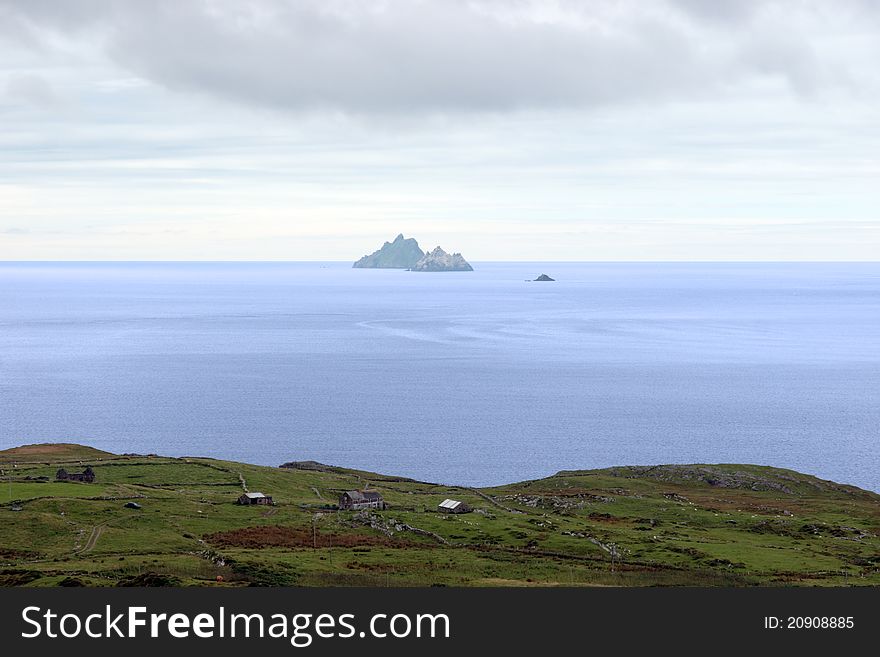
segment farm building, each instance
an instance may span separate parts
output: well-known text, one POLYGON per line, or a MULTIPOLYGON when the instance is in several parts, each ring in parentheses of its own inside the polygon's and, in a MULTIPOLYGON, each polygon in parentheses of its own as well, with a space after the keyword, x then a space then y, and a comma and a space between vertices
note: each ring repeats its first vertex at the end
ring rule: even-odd
POLYGON ((238 505, 269 505, 274 504, 272 497, 259 492, 248 492, 241 495, 238 499, 238 505))
POLYGON ((375 509, 385 509, 386 505, 381 495, 375 491, 347 491, 340 496, 339 503, 339 508, 343 510, 355 510, 372 508, 375 509))
POLYGON ((438 511, 444 513, 454 513, 454 514, 471 512, 472 508, 467 503, 450 499, 446 499, 438 505, 438 511))
POLYGON ((87 466, 83 472, 79 473, 68 473, 64 468, 60 468, 56 473, 56 481, 74 481, 88 483, 93 483, 95 480, 95 474, 91 466, 87 466))

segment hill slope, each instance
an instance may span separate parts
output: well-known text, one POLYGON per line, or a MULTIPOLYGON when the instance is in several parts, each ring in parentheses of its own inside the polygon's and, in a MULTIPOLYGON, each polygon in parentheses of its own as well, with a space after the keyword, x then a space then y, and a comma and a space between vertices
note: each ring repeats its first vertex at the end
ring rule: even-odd
POLYGON ((186 584, 236 586, 249 584, 348 585, 803 585, 880 584, 880 495, 786 470, 750 465, 679 465, 562 472, 544 479, 482 489, 445 486, 302 461, 274 468, 200 458, 115 455, 76 445, 42 445, 0 451, 0 585, 47 585, 186 584), (340 512, 333 508, 341 492, 368 486, 380 492, 390 506, 384 511, 340 512), (95 484, 51 482, 58 466, 76 472, 87 461, 98 475, 95 484), (233 503, 245 488, 274 496, 275 507, 242 507, 233 503), (444 498, 463 500, 475 511, 451 516, 436 510, 444 498), (125 508, 130 500, 142 508, 125 508))

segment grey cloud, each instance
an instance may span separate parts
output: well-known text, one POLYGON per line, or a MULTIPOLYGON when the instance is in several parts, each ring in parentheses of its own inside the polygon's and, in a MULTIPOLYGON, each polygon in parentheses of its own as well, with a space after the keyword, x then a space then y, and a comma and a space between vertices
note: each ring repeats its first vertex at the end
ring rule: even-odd
POLYGON ((288 6, 278 13, 275 25, 234 26, 221 18, 192 13, 182 20, 179 14, 157 12, 150 17, 152 27, 112 46, 113 57, 140 74, 176 89, 192 89, 280 108, 335 107, 357 111, 502 110, 525 106, 598 104, 684 90, 699 81, 699 65, 668 70, 663 59, 650 54, 661 51, 683 62, 695 61, 686 43, 665 25, 646 25, 624 38, 586 32, 562 25, 506 24, 493 17, 443 5, 410 3, 390 12, 333 14, 309 5, 288 6), (164 34, 162 49, 151 47, 152 34, 164 34))
POLYGON ((670 0, 670 4, 699 20, 725 25, 739 25, 750 22, 760 9, 770 4, 767 0, 670 0))
POLYGON ((33 107, 44 108, 51 108, 60 104, 60 99, 49 82, 42 76, 35 74, 20 74, 9 76, 6 83, 6 98, 14 103, 23 103, 33 107))
MULTIPOLYGON (((116 64, 167 88, 283 110, 324 108, 363 113, 494 111, 539 107, 587 107, 671 99, 690 99, 725 93, 754 76, 777 78, 799 93, 815 90, 827 81, 822 60, 811 47, 811 36, 787 25, 763 25, 759 31, 743 28, 761 8, 774 5, 744 0, 643 2, 501 2, 497 0, 387 0, 379 4, 339 0, 284 2, 279 0, 194 2, 163 0, 111 3, 91 1, 6 0, 1 8, 36 33, 73 34, 101 47, 116 64)), ((810 21, 810 5, 794 1, 787 4, 810 21)))

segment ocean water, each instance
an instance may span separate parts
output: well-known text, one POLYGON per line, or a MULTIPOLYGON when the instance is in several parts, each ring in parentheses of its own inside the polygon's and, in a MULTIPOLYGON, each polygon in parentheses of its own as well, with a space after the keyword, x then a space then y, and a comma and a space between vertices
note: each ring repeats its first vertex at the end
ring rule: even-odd
POLYGON ((787 467, 880 491, 880 263, 833 264, 577 263, 475 263, 474 273, 418 273, 395 270, 355 270, 347 263, 0 263, 0 448, 33 442, 78 441, 111 451, 211 456, 271 465, 306 459, 447 483, 489 485, 544 476, 560 470, 625 464, 745 462, 787 467), (557 278, 555 283, 525 282, 542 272, 557 278))

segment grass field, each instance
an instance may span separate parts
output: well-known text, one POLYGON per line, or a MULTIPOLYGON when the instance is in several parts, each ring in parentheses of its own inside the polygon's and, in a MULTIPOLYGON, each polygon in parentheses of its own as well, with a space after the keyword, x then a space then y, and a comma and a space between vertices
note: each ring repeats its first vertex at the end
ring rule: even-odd
POLYGON ((76 444, 23 446, 0 454, 0 586, 190 585, 213 586, 278 585, 333 586, 678 586, 879 585, 880 577, 880 495, 786 470, 745 465, 627 467, 561 473, 544 479, 479 490, 429 484, 391 476, 313 465, 303 468, 274 468, 199 458, 115 455, 76 444), (334 509, 341 492, 366 486, 381 492, 389 507, 383 511, 345 512, 334 509), (74 472, 91 464, 98 478, 94 484, 53 482, 58 467, 74 472), (272 494, 276 505, 243 507, 233 503, 244 489, 272 494), (437 512, 437 504, 448 496, 472 505, 473 513, 452 515, 437 512), (142 505, 140 509, 124 508, 130 500, 142 505))

